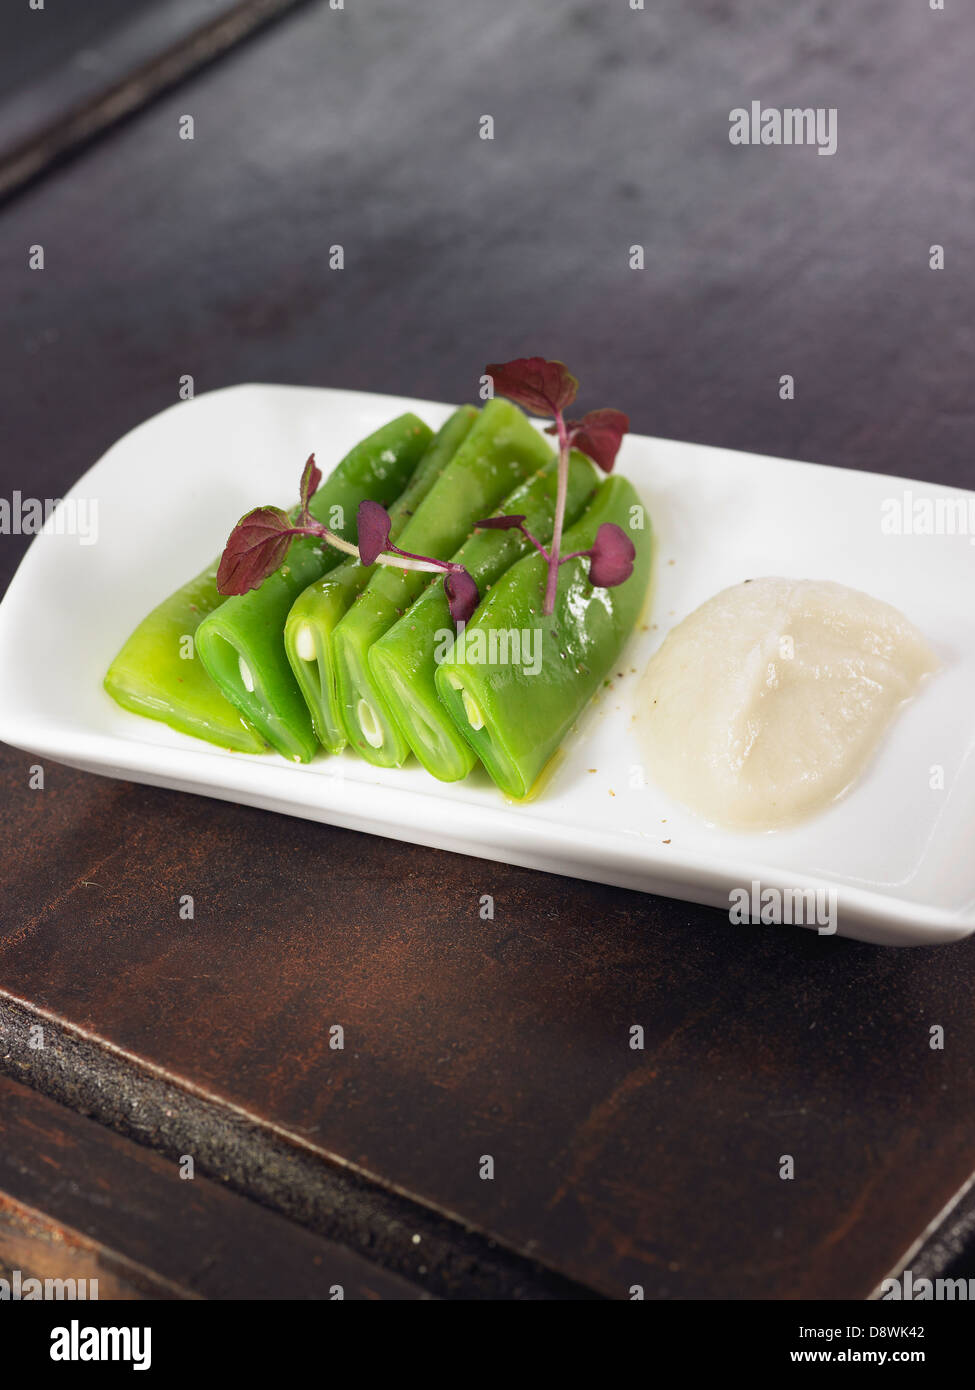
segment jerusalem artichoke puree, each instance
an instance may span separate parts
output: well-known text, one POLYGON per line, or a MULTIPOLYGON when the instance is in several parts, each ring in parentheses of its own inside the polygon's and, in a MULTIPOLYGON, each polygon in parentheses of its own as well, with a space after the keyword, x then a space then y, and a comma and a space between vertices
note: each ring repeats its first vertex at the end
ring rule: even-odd
POLYGON ((707 820, 735 829, 766 830, 788 825, 820 811, 848 788, 869 762, 898 708, 939 664, 921 634, 892 606, 837 583, 771 578, 755 579, 722 591, 688 616, 667 637, 640 680, 637 727, 653 781, 707 820))

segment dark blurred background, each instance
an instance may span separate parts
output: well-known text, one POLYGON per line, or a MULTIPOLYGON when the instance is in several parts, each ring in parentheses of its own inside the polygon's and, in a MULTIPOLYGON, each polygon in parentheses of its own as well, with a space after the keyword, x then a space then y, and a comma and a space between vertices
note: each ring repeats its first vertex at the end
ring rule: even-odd
MULTIPOLYGON (((343 11, 309 0, 10 196, 0 212, 2 258, 4 486, 55 496, 124 431, 175 400, 179 376, 193 374, 198 392, 245 380, 318 383, 442 399, 469 399, 482 363, 529 351, 566 358, 583 382, 581 404, 615 403, 629 412, 637 431, 970 485, 975 225, 971 156, 975 12, 959 3, 933 12, 925 1, 691 0, 632 11, 627 0, 500 0, 489 5, 443 0, 349 0, 343 11), (832 158, 805 147, 732 147, 728 112, 755 99, 776 106, 836 106, 839 142, 832 158), (45 245, 44 273, 27 270, 28 246, 45 245), (345 271, 328 270, 330 244, 345 246, 345 271), (945 244, 946 269, 929 270, 929 246, 945 244), (778 378, 795 376, 796 400, 779 401, 778 378), (645 246, 645 270, 629 269, 630 245, 645 246), (481 115, 494 116, 495 140, 477 138, 481 115), (194 116, 195 140, 179 139, 180 115, 194 116)), ((2 130, 21 136, 39 117, 31 92, 92 95, 231 5, 195 0, 49 2, 39 11, 4 7, 2 130)), ((0 548, 0 583, 8 578, 23 546, 12 538, 0 548)))

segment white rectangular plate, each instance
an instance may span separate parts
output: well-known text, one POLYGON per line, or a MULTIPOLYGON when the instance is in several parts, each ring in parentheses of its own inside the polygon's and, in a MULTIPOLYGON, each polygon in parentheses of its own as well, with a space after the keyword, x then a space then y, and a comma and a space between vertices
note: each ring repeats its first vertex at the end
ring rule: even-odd
POLYGON ((313 449, 326 473, 357 440, 407 408, 439 427, 451 407, 408 399, 321 389, 249 385, 223 390, 174 406, 126 435, 67 494, 98 502, 98 542, 45 532, 35 538, 0 607, 0 738, 23 749, 92 771, 216 797, 445 849, 726 908, 733 888, 834 890, 841 933, 878 943, 913 944, 955 941, 975 929, 975 546, 967 535, 890 535, 881 528, 882 505, 912 489, 916 497, 972 502, 969 492, 638 436, 627 437, 616 466, 634 480, 651 514, 658 542, 652 606, 618 664, 622 674, 587 710, 534 801, 511 805, 477 772, 463 784, 441 785, 415 764, 380 772, 349 754, 298 767, 273 754, 257 757, 222 751, 119 709, 102 690, 101 677, 118 648, 146 612, 218 554, 236 518, 257 502, 292 503, 302 462, 313 449), (637 676, 670 627, 705 599, 729 585, 760 574, 836 580, 895 604, 928 636, 945 667, 902 714, 870 769, 850 794, 812 822, 775 834, 733 834, 705 825, 656 790, 631 728, 637 676))

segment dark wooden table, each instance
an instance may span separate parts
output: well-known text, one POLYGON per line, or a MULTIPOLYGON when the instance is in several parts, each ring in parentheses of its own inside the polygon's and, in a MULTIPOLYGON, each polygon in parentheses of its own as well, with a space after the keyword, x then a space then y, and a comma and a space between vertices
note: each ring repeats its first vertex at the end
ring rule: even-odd
MULTIPOLYGON (((958 1195, 975 1170, 973 944, 895 952, 781 928, 732 928, 719 913, 48 766, 44 791, 28 788, 28 755, 0 748, 0 1271, 95 1272, 120 1296, 359 1296, 629 1297, 866 1297, 958 1195), (178 896, 193 893, 196 920, 179 920, 178 896), (494 895, 495 920, 479 919, 480 894, 494 895), (631 1025, 645 1028, 645 1051, 629 1050, 631 1025), (781 1155, 795 1157, 795 1180, 779 1179, 781 1155), (944 1051, 929 1048, 931 1025, 945 1027, 944 1051)), ((975 207, 970 153, 975 16, 960 3, 936 13, 917 0, 860 0, 857 6, 718 0, 630 9, 625 0, 347 2, 340 12, 320 0, 296 8, 10 196, 0 213, 4 313, 0 495, 56 496, 120 434, 175 400, 184 373, 202 390, 247 380, 313 383, 466 400, 485 361, 533 351, 566 359, 584 382, 584 403, 623 406, 638 431, 974 487, 975 207), (728 112, 750 103, 838 109, 838 151, 730 146, 728 112), (331 244, 345 246, 345 271, 327 269, 331 244), (44 245, 45 270, 28 270, 28 247, 44 245), (795 401, 779 400, 782 374, 795 376, 795 401), (945 270, 929 269, 931 245, 945 246, 945 270), (477 138, 483 114, 494 115, 495 140, 477 138), (645 247, 645 269, 629 269, 632 245, 645 247), (194 116, 195 140, 178 138, 184 114, 194 116)), ((962 1201, 912 1261, 965 1269, 970 1210, 962 1201)), ((0 535, 0 586, 10 578, 27 542, 0 535)))

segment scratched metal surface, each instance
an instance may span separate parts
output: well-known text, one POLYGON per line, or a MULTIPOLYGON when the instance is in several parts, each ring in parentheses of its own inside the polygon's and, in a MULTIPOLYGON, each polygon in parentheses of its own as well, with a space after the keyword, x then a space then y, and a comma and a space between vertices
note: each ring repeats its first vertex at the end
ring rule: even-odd
MULTIPOLYGON (((313 382, 445 399, 467 399, 484 361, 533 350, 565 358, 584 382, 584 404, 620 404, 641 431, 970 486, 975 214, 968 155, 975 20, 958 6, 938 15, 917 4, 697 3, 637 11, 593 3, 471 6, 421 2, 309 6, 142 114, 0 211, 5 312, 1 494, 55 495, 123 431, 174 400, 180 375, 193 373, 198 391, 246 379, 313 382), (768 105, 836 106, 838 150, 731 148, 727 112, 757 97, 768 105), (26 247, 43 242, 47 269, 28 273, 26 247), (346 270, 328 271, 327 247, 344 244, 346 270), (795 376, 796 400, 778 400, 780 374, 795 376), (930 244, 945 245, 945 271, 928 269, 930 244), (176 138, 183 113, 195 115, 195 141, 176 138), (476 138, 481 115, 495 116, 495 141, 476 138), (628 269, 632 244, 645 245, 646 270, 628 269)), ((975 1169, 972 1094, 971 945, 898 953, 776 929, 735 929, 705 910, 400 845, 257 812, 50 769, 44 792, 28 790, 25 756, 5 749, 0 766, 0 989, 100 1047, 126 1050, 135 1090, 102 1096, 100 1118, 122 1122, 147 1065, 178 1086, 202 1089, 273 1135, 288 1137, 592 1290, 622 1296, 635 1281, 651 1296, 865 1296, 975 1169), (200 904, 191 929, 175 913, 184 891, 200 904), (328 1048, 330 1024, 346 1028, 345 1052, 328 1048), (946 1027, 944 1052, 927 1046, 932 1024, 946 1027), (796 1179, 779 1179, 780 1155, 795 1156, 796 1179), (642 1053, 627 1046, 633 1023, 647 1031, 642 1053), (481 894, 494 895, 495 920, 479 919, 481 894), (478 1176, 481 1155, 495 1157, 494 1181, 478 1176)), ((33 1063, 22 1037, 5 1037, 7 1067, 29 1080, 33 1063)), ((10 576, 26 541, 0 536, 0 581, 10 576)), ((227 1150, 235 1184, 258 1179, 227 1150)))

